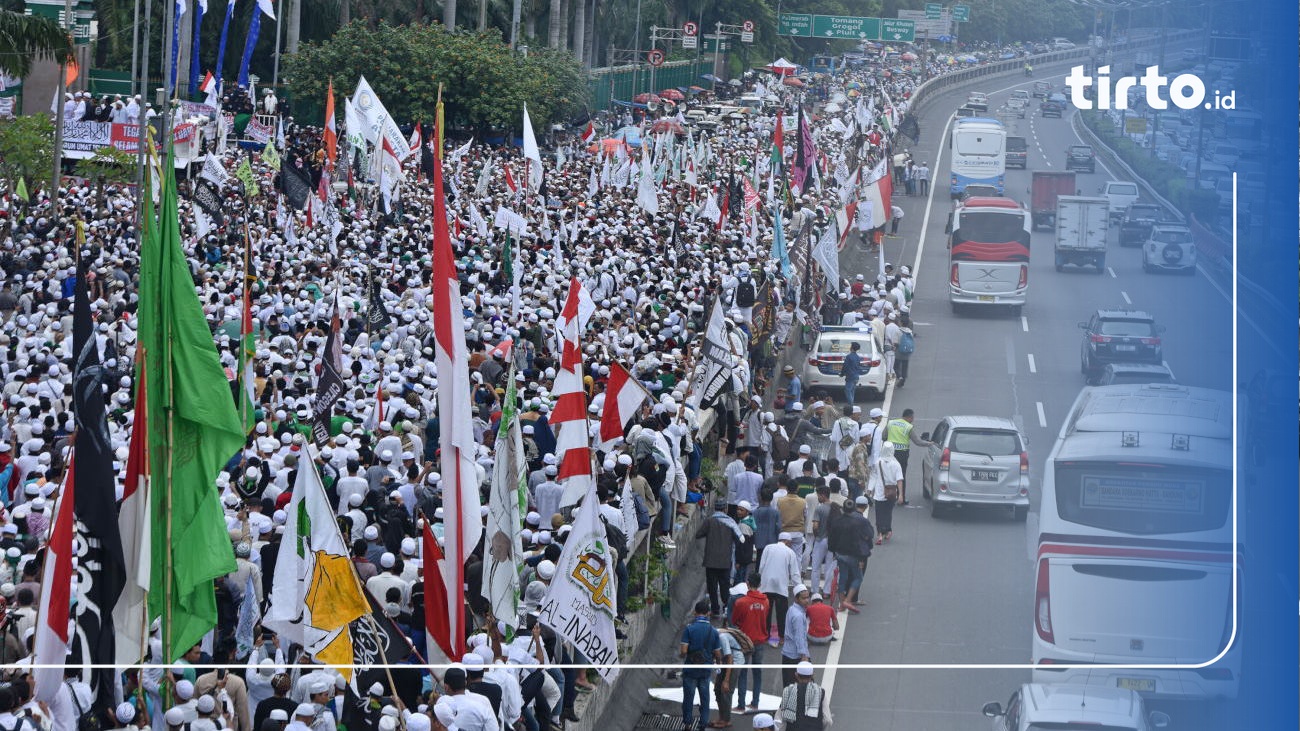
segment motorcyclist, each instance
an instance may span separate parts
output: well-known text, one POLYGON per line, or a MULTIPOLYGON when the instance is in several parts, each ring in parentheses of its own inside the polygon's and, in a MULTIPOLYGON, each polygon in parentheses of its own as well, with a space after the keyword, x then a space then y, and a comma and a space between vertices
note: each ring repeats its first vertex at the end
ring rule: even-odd
POLYGON ((1032 64, 1026 62, 1024 66, 1024 72, 1026 77, 1032 76, 1033 72, 1032 64))

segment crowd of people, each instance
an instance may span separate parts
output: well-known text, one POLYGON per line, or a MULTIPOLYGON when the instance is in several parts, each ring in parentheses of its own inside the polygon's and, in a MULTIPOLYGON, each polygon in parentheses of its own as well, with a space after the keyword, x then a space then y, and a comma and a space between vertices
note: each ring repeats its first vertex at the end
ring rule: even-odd
MULTIPOLYGON (((601 156, 572 134, 545 163, 544 192, 515 190, 526 180, 517 150, 448 140, 446 169, 472 383, 478 484, 486 490, 509 378, 518 392, 528 471, 520 616, 493 617, 483 595, 483 543, 465 565, 469 652, 444 671, 426 672, 422 528, 443 535, 442 440, 430 305, 431 190, 413 155, 396 201, 381 201, 373 190, 333 192, 340 215, 336 228, 283 204, 266 158, 234 145, 213 154, 230 173, 247 162, 263 182, 261 195, 225 188, 225 226, 202 234, 188 201, 179 210, 195 290, 237 399, 245 282, 252 281, 254 406, 247 443, 216 479, 238 570, 214 584, 219 621, 210 634, 169 669, 126 669, 116 687, 99 687, 72 665, 55 704, 33 702, 30 670, 44 546, 73 436, 72 297, 80 262, 90 297, 121 498, 136 387, 139 245, 134 190, 68 180, 60 190, 5 197, 0 255, 0 356, 5 413, 0 429, 0 598, 6 609, 1 647, 0 728, 74 731, 95 711, 101 728, 278 731, 353 729, 552 729, 577 720, 576 701, 597 676, 571 668, 531 668, 586 662, 536 616, 574 519, 561 498, 552 414, 559 363, 556 327, 573 276, 589 294, 595 310, 583 335, 583 383, 596 444, 612 368, 625 367, 654 397, 594 463, 602 521, 619 553, 665 551, 702 537, 707 594, 681 639, 684 686, 717 697, 723 725, 733 711, 756 711, 762 676, 764 646, 787 667, 779 712, 752 717, 753 728, 807 729, 810 716, 831 721, 810 665, 810 646, 833 641, 838 610, 858 614, 868 558, 892 536, 891 510, 905 503, 905 451, 912 443, 909 413, 889 421, 846 388, 844 408, 818 401, 805 407, 797 373, 781 364, 802 329, 834 324, 869 330, 897 387, 906 380, 913 281, 907 267, 818 281, 810 250, 858 191, 842 160, 868 171, 895 153, 897 129, 922 72, 886 74, 869 65, 814 84, 827 99, 853 89, 852 133, 830 128, 825 114, 810 127, 813 141, 828 163, 800 190, 757 193, 799 154, 791 138, 780 162, 768 161, 776 118, 760 114, 690 139, 643 136, 660 157, 654 214, 638 199, 635 149, 601 156), (349 682, 264 628, 247 649, 235 637, 248 588, 262 609, 270 602, 288 502, 309 460, 320 473, 358 575, 385 615, 410 640, 410 669, 349 682), (311 411, 321 358, 336 306, 341 319, 344 388, 323 443, 312 438, 311 411), (733 379, 703 404, 691 386, 715 301, 722 308, 733 379), (508 236, 491 221, 500 207, 521 215, 527 225, 508 236), (629 525, 620 487, 631 479, 638 520, 629 525), (718 479, 706 474, 706 444, 722 455, 718 479), (695 533, 682 533, 688 517, 711 506, 695 533), (778 212, 789 251, 774 256, 778 212), (830 456, 812 453, 816 438, 831 444, 830 456), (710 204, 729 196, 730 211, 711 213, 710 204), (724 670, 691 669, 726 660, 724 670)), ((288 124, 282 165, 321 170, 321 129, 288 124)), ((793 114, 801 93, 763 74, 751 80, 793 114)), ((617 556, 619 620, 627 609, 629 555, 617 556)), ((148 661, 160 662, 162 648, 156 624, 148 661)), ((684 723, 696 723, 687 692, 684 723)), ((882 245, 870 229, 861 246, 882 245)))

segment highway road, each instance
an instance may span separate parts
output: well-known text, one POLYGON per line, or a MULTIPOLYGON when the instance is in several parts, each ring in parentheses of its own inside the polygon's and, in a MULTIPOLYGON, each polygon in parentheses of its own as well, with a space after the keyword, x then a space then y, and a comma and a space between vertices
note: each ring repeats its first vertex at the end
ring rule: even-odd
MULTIPOLYGON (((922 137, 911 153, 930 163, 937 189, 931 198, 895 196, 906 214, 898 238, 886 239, 886 259, 895 264, 919 264, 916 300, 912 310, 918 347, 905 388, 893 391, 890 412, 915 409, 918 432, 927 431, 944 415, 978 414, 1013 418, 1029 442, 1034 503, 1043 465, 1066 412, 1084 383, 1079 369, 1081 332, 1076 326, 1098 308, 1144 309, 1164 325, 1165 359, 1180 383, 1222 389, 1231 388, 1231 294, 1199 273, 1193 277, 1142 273, 1140 249, 1119 248, 1112 228, 1107 272, 1054 271, 1051 231, 1033 233, 1029 299, 1020 317, 1003 310, 953 315, 947 299, 947 255, 944 225, 949 211, 947 142, 943 134, 949 116, 971 90, 989 93, 991 115, 1016 88, 1029 88, 1030 79, 1008 77, 953 91, 929 103, 921 120, 922 137)), ((1030 662, 1033 589, 1031 547, 1036 531, 1036 513, 1025 523, 1014 522, 1007 511, 973 511, 938 520, 931 517, 919 490, 920 454, 909 469, 911 509, 895 509, 893 540, 873 554, 862 593, 868 603, 861 615, 848 618, 842 641, 818 662, 904 664, 1007 664, 1030 662)), ((1005 702, 1017 685, 1030 679, 1028 669, 839 669, 832 674, 835 727, 881 731, 940 731, 988 727, 979 710, 986 700, 1005 702)), ((1079 143, 1069 114, 1063 119, 1010 120, 1009 132, 1029 139, 1029 170, 1007 172, 1007 196, 1027 202, 1031 171, 1063 169, 1065 147, 1079 143)), ((1229 704, 1167 704, 1157 706, 1174 717, 1174 729, 1226 728, 1229 704)), ((874 277, 876 259, 850 248, 843 255, 842 272, 874 277)), ((1095 174, 1080 173, 1078 187, 1087 195, 1113 176, 1100 164, 1095 174)), ((1061 85, 1066 67, 1041 68, 1036 78, 1061 85)))

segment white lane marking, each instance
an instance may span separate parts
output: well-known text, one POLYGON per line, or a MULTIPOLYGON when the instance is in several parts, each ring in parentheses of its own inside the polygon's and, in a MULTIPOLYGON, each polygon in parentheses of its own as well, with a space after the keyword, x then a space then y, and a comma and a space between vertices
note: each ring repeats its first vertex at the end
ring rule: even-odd
POLYGON ((848 612, 837 608, 837 618, 842 629, 840 633, 839 641, 831 643, 827 653, 826 666, 823 672, 822 685, 825 691, 828 708, 833 695, 837 672, 843 647, 846 643, 845 636, 847 632, 848 612))
POLYGON ((1029 332, 1029 326, 1027 316, 1022 315, 1021 318, 1022 330, 1025 332, 1029 332))
POLYGON ((1035 359, 1033 354, 1027 354, 1029 369, 1030 373, 1037 373, 1035 359))
POLYGON ((1126 303, 1127 304, 1131 305, 1132 301, 1126 291, 1121 291, 1121 294, 1126 303))
POLYGON ((1047 423, 1043 403, 1039 400, 1036 404, 1037 413, 1040 427, 1045 428, 1047 427, 1047 423))
POLYGON ((1117 275, 1115 271, 1114 271, 1112 267, 1108 266, 1107 270, 1109 274, 1112 278, 1117 278, 1117 275))
POLYGON ((1171 366, 1170 367, 1167 361, 1162 361, 1162 365, 1168 370, 1171 377, 1176 381, 1176 377, 1174 377, 1174 373, 1171 366))

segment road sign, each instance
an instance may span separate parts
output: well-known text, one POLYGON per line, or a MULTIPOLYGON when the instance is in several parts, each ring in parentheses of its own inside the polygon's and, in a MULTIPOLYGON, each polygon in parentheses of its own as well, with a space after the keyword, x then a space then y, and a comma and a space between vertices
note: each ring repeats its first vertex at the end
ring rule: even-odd
POLYGON ((1140 116, 1129 116, 1125 118, 1125 134, 1136 134, 1141 135, 1147 133, 1147 118, 1140 116))
POLYGON ((940 19, 943 8, 942 3, 925 3, 925 19, 934 20, 940 19))
POLYGON ((805 37, 810 37, 812 33, 813 16, 809 14, 798 14, 784 13, 779 16, 778 27, 778 35, 805 37))
POLYGON ((751 20, 745 20, 742 24, 742 31, 752 33, 755 28, 755 23, 751 20))
POLYGON ((952 8, 952 17, 955 22, 968 22, 970 18, 970 7, 966 5, 954 5, 952 8))
POLYGON ((745 43, 752 43, 754 39, 754 33, 751 31, 742 31, 740 35, 740 40, 745 43))
POLYGON ((698 33, 698 27, 697 23, 689 21, 683 24, 683 32, 685 36, 696 36, 698 33))
POLYGON ((898 19, 913 21, 915 38, 932 40, 952 33, 951 15, 949 9, 942 9, 938 19, 928 19, 925 10, 899 10, 897 14, 898 19))
POLYGON ((711 53, 726 52, 730 49, 730 44, 726 39, 726 35, 704 34, 701 48, 704 53, 711 53))
POLYGON ((816 15, 813 20, 813 37, 833 39, 872 40, 880 38, 880 18, 874 18, 847 16, 828 16, 816 15))
POLYGON ((664 63, 664 54, 662 50, 654 49, 647 52, 647 61, 651 66, 658 67, 664 63))
POLYGON ((694 35, 684 35, 682 39, 682 45, 683 49, 696 49, 698 46, 698 37, 694 35))
POLYGON ((915 23, 909 20, 889 19, 880 19, 880 40, 887 42, 913 42, 915 38, 915 23))

